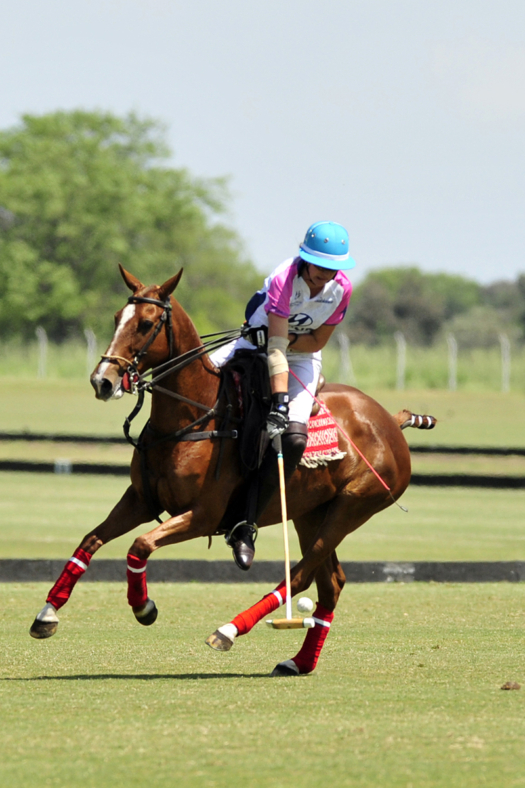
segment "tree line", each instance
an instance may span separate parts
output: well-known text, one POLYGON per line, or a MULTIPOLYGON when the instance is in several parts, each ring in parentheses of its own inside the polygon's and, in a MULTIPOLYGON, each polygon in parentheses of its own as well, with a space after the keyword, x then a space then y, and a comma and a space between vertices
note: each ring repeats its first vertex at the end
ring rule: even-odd
POLYGON ((0 132, 0 327, 1 336, 33 337, 39 324, 55 342, 88 329, 107 335, 114 311, 122 306, 125 291, 118 269, 118 262, 147 284, 160 283, 183 267, 185 271, 176 295, 203 333, 241 324, 245 303, 260 283, 260 275, 245 254, 239 237, 227 224, 228 193, 224 179, 196 179, 186 170, 168 166, 171 154, 165 141, 165 131, 159 123, 131 114, 123 118, 101 112, 73 111, 23 117, 19 126, 0 132))
POLYGON ((490 347, 498 345, 502 334, 517 342, 525 341, 525 274, 520 275, 516 281, 497 281, 489 285, 483 285, 461 276, 442 273, 425 273, 413 266, 400 266, 371 272, 354 290, 344 326, 352 342, 357 344, 378 345, 390 339, 399 331, 411 345, 430 346, 443 339, 446 334, 452 333, 462 347, 490 347))
MULTIPOLYGON (((23 116, 19 125, 0 132, 0 336, 34 338, 36 326, 42 326, 54 342, 91 330, 102 336, 108 334, 113 312, 122 306, 125 293, 116 264, 120 263, 146 283, 162 282, 182 266, 185 271, 176 295, 202 333, 233 327, 242 323, 246 301, 260 285, 262 277, 245 253, 240 239, 227 223, 229 197, 225 179, 198 179, 184 169, 170 166, 171 156, 162 124, 131 114, 121 118, 109 113, 78 111, 23 116)), ((344 327, 353 343, 381 344, 400 331, 412 345, 432 345, 446 332, 453 332, 463 346, 492 346, 504 331, 514 340, 525 340, 525 273, 514 282, 500 281, 486 287, 460 276, 422 273, 417 267, 400 266, 372 272, 355 289, 344 327)))

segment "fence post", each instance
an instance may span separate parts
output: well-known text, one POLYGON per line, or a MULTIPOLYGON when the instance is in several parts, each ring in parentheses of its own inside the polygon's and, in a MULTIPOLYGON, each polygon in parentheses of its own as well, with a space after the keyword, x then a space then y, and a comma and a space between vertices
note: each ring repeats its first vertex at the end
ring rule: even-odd
POLYGON ((337 332, 337 338, 340 350, 341 370, 343 381, 345 383, 354 386, 356 385, 356 380, 350 355, 350 342, 348 336, 344 331, 337 332))
POLYGON ((510 389, 511 359, 511 352, 510 341, 506 333, 500 333, 499 338, 501 349, 501 391, 504 393, 508 393, 510 389))
POLYGON ((36 327, 36 334, 39 348, 38 367, 38 372, 37 374, 38 378, 46 378, 46 372, 47 361, 48 339, 45 329, 41 326, 36 327))
POLYGON ((452 333, 447 333, 448 357, 448 369, 449 373, 448 382, 448 389, 452 391, 457 391, 457 341, 452 333))
POLYGON ((97 351, 97 347, 96 336, 91 329, 85 329, 84 333, 87 343, 86 366, 87 374, 89 377, 95 365, 97 351))
POLYGON ((396 331, 394 336, 397 346, 397 365, 396 388, 398 390, 404 390, 405 386, 406 360, 406 341, 402 331, 396 331))

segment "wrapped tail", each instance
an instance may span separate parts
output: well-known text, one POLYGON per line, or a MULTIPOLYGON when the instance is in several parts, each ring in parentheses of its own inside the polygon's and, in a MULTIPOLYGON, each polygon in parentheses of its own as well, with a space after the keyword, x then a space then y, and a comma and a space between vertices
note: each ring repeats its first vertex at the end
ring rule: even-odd
POLYGON ((394 418, 402 429, 409 427, 420 429, 433 429, 437 423, 437 419, 430 415, 421 415, 415 414, 408 410, 404 409, 396 414, 394 418))

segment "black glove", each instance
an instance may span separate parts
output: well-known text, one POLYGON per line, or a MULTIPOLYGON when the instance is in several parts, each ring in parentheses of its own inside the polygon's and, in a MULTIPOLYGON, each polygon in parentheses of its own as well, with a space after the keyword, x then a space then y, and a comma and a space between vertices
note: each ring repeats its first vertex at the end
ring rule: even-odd
POLYGON ((246 324, 241 328, 241 335, 246 338, 256 347, 260 350, 266 351, 268 338, 268 328, 265 326, 252 327, 246 324))
POLYGON ((278 435, 282 435, 289 425, 289 397, 288 393, 274 393, 272 396, 272 406, 267 418, 266 430, 271 441, 278 435))

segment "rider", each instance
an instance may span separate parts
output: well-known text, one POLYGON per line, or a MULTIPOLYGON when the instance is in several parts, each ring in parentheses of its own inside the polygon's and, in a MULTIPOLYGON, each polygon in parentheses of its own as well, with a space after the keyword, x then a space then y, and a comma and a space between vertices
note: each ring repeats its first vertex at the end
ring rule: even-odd
MULTIPOLYGON (((251 298, 246 309, 246 324, 241 338, 216 351, 211 358, 218 367, 224 365, 237 350, 255 349, 258 328, 265 327, 268 335, 267 352, 272 398, 272 404, 266 427, 270 439, 281 433, 286 481, 291 477, 301 458, 307 442, 307 426, 321 370, 321 350, 326 344, 335 328, 344 318, 352 290, 351 283, 343 271, 355 267, 355 261, 349 256, 349 235, 342 225, 332 222, 317 222, 308 228, 298 256, 286 260, 265 279, 263 287, 251 298), (288 371, 295 373, 307 390, 288 371)), ((226 535, 226 541, 232 548, 235 561, 241 569, 248 570, 253 562, 257 532, 257 522, 279 485, 277 464, 273 452, 268 452, 262 462, 258 475, 257 503, 250 517, 236 524, 226 535)))

